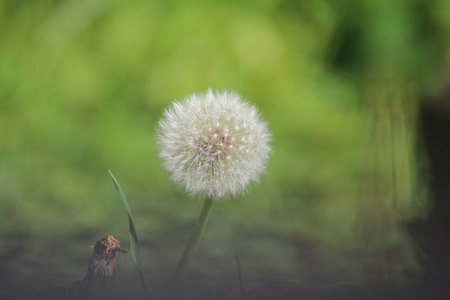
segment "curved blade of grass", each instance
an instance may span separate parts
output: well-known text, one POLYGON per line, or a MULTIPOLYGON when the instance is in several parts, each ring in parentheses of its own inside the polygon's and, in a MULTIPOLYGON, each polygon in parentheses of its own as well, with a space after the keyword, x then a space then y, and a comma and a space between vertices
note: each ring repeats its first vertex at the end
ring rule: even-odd
POLYGON ((117 181, 111 171, 108 171, 111 177, 119 195, 128 213, 129 226, 130 246, 130 251, 137 270, 142 285, 148 296, 151 296, 150 288, 149 284, 145 281, 142 270, 142 265, 140 251, 139 243, 135 227, 133 221, 132 214, 126 197, 122 189, 117 181))

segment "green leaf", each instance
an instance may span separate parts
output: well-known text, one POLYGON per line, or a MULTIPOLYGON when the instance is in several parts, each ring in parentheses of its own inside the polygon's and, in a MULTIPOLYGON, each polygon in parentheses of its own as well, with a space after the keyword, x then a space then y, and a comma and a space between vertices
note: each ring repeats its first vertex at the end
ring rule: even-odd
POLYGON ((129 225, 130 247, 130 251, 137 270, 142 285, 147 294, 150 296, 150 288, 149 284, 145 281, 142 270, 142 265, 140 251, 139 242, 136 230, 134 225, 131 211, 126 197, 121 187, 115 178, 111 171, 108 171, 111 177, 119 195, 127 211, 128 215, 129 225))

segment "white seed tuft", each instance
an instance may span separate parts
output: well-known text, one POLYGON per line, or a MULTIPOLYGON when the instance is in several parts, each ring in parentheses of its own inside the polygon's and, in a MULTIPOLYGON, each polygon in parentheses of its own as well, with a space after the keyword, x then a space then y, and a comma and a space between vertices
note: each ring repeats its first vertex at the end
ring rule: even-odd
POLYGON ((259 174, 264 171, 266 161, 271 150, 269 145, 270 137, 266 123, 262 121, 255 107, 241 100, 238 94, 229 92, 215 93, 209 90, 204 94, 194 94, 179 102, 175 102, 170 108, 166 110, 163 117, 159 122, 158 138, 159 150, 159 155, 163 160, 163 166, 171 175, 172 180, 185 186, 186 190, 192 194, 205 193, 210 197, 217 198, 229 195, 233 196, 244 192, 249 182, 258 180, 259 174))

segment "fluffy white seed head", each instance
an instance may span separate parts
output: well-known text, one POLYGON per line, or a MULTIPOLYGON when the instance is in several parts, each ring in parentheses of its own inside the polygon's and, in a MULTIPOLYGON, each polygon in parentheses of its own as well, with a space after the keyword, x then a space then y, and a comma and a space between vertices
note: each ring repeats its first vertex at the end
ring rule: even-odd
POLYGON ((158 142, 159 146, 159 155, 163 160, 163 166, 171 175, 172 180, 185 186, 186 190, 192 194, 205 193, 210 197, 218 198, 229 195, 234 196, 245 191, 249 182, 258 180, 259 174, 264 171, 266 161, 271 150, 269 145, 270 137, 266 123, 262 121, 255 107, 241 100, 238 94, 227 92, 213 92, 209 90, 204 94, 194 94, 179 102, 174 102, 172 106, 166 110, 163 117, 159 123, 158 142))

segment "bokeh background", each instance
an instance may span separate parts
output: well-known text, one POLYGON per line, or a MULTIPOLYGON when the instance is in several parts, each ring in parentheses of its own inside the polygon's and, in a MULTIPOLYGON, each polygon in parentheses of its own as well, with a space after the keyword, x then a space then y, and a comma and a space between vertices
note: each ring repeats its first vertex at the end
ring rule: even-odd
MULTIPOLYGON (((252 185, 244 196, 216 203, 187 280, 187 289, 199 300, 200 290, 206 298, 239 299, 239 286, 234 249, 236 245, 249 298, 294 299, 301 294, 317 300, 335 293, 348 293, 345 299, 375 293, 414 294, 424 272, 420 248, 404 227, 409 221, 426 219, 431 208, 426 176, 427 159, 421 139, 418 118, 421 106, 444 85, 450 42, 450 2, 446 0, 338 0, 168 1, 158 0, 0 0, 0 244, 3 293, 8 297, 28 297, 71 284, 85 275, 92 244, 106 234, 114 234, 128 250, 128 218, 107 171, 112 170, 128 197, 140 240, 146 279, 157 288, 163 287, 170 278, 201 207, 201 199, 190 197, 161 170, 155 144, 155 127, 165 108, 173 101, 207 89, 236 91, 259 108, 273 135, 273 153, 260 183, 252 185)), ((119 259, 118 285, 124 294, 139 294, 140 287, 130 254, 119 259)))

